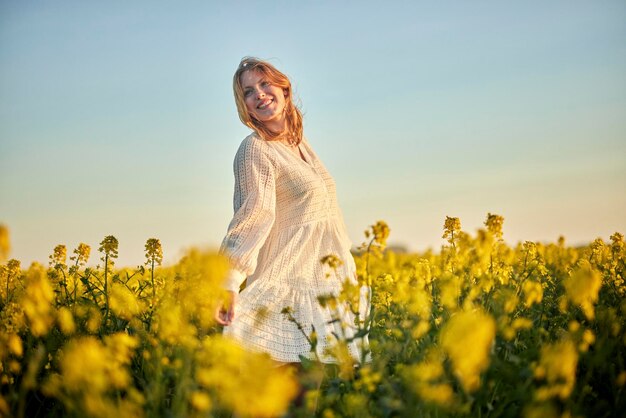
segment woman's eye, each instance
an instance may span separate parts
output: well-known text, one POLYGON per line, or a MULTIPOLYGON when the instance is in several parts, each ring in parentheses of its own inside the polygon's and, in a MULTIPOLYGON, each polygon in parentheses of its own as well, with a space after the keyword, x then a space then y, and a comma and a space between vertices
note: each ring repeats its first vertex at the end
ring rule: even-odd
POLYGON ((244 92, 244 97, 246 97, 250 95, 251 94, 251 90, 247 90, 245 91, 244 92))
POLYGON ((265 81, 263 81, 262 83, 261 81, 261 86, 265 87, 269 85, 269 82, 265 81))

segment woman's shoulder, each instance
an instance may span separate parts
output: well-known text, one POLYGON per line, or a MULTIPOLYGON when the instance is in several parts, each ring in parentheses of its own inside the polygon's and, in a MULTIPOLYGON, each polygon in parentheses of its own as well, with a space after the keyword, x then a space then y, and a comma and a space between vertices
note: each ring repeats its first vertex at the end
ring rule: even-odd
POLYGON ((253 159, 267 158, 271 160, 274 159, 271 152, 271 148, 267 142, 261 138, 256 132, 253 132, 245 137, 242 141, 236 153, 235 160, 249 159, 253 159))
POLYGON ((252 150, 265 151, 268 145, 264 140, 260 138, 256 132, 252 132, 252 133, 246 136, 242 141, 238 149, 238 153, 244 152, 248 150, 252 150))

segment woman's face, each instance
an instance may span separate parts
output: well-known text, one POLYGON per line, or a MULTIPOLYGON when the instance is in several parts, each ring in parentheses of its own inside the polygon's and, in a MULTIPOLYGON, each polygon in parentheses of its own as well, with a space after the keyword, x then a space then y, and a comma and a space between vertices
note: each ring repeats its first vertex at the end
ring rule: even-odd
POLYGON ((244 100, 249 114, 256 119, 262 122, 271 130, 275 132, 281 132, 284 128, 284 112, 286 91, 276 86, 272 85, 266 77, 260 71, 252 70, 242 72, 240 79, 243 90, 244 100))

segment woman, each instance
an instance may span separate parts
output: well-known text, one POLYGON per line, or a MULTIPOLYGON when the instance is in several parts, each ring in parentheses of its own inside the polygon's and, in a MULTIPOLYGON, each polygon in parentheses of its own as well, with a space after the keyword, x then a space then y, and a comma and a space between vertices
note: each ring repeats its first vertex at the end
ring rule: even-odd
MULTIPOLYGON (((350 252, 351 244, 337 201, 334 181, 303 135, 302 115, 293 102, 291 84, 288 78, 268 62, 246 57, 241 62, 233 78, 235 100, 241 121, 254 131, 241 142, 234 163, 235 184, 234 199, 234 216, 219 250, 230 258, 232 267, 225 286, 230 297, 217 308, 216 320, 224 326, 224 334, 233 337, 249 350, 268 353, 278 364, 302 362, 300 356, 326 363, 339 363, 339 359, 327 350, 335 345, 337 336, 352 337, 356 331, 354 314, 342 304, 336 309, 321 306, 318 300, 319 295, 338 294, 345 279, 356 285, 356 268, 350 252), (329 267, 321 263, 320 258, 335 254, 343 263, 329 276, 329 267), (315 353, 311 349, 313 327, 318 338, 315 353), (245 288, 237 294, 245 279, 245 288)), ((350 356, 358 363, 366 350, 367 336, 351 341, 348 346, 350 356)), ((369 310, 366 287, 362 287, 359 308, 359 318, 363 321, 369 310)))

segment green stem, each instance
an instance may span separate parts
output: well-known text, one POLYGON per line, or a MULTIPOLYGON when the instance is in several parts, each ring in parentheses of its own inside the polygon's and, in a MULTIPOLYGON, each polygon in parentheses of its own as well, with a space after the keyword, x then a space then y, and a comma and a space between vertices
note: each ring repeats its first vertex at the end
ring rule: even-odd
POLYGON ((152 293, 152 302, 153 306, 154 306, 156 299, 156 294, 154 280, 154 257, 151 262, 151 273, 152 293))
POLYGON ((105 307, 104 326, 106 327, 107 322, 109 313, 109 307, 108 286, 108 254, 105 254, 105 262, 104 283, 105 307))
POLYGON ((67 278, 64 270, 62 269, 61 268, 61 272, 63 276, 63 285, 65 293, 66 298, 66 302, 70 300, 70 296, 67 287, 67 278))

